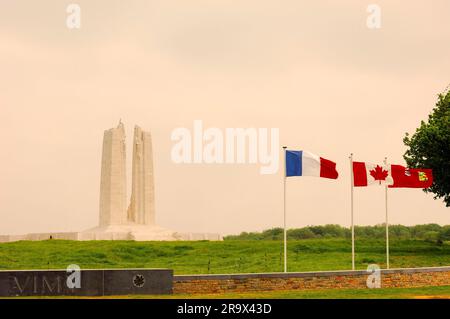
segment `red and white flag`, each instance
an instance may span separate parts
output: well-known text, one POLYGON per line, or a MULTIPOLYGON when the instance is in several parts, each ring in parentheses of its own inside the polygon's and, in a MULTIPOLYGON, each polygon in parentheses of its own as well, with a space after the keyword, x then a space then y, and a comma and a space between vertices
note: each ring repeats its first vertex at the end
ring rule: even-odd
POLYGON ((390 164, 387 166, 369 163, 361 162, 353 162, 353 185, 356 187, 361 187, 378 184, 381 185, 392 185, 393 181, 390 164))
POLYGON ((419 169, 407 168, 400 165, 391 165, 391 173, 394 181, 393 185, 388 186, 394 188, 428 188, 432 186, 433 182, 433 178, 432 169, 419 169))

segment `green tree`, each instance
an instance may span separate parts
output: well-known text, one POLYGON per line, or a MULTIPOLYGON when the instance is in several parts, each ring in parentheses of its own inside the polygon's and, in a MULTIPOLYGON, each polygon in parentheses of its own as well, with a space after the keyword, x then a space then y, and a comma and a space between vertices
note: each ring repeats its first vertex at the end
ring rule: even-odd
POLYGON ((424 233, 424 240, 432 242, 436 242, 439 239, 440 233, 436 231, 431 231, 424 233))
POLYGON ((288 239, 293 239, 297 240, 302 239, 307 239, 314 238, 316 237, 314 233, 308 228, 310 227, 306 227, 302 228, 294 229, 289 229, 287 233, 288 239))
POLYGON ((443 227, 442 228, 439 236, 442 241, 446 241, 450 240, 450 225, 447 225, 443 227))
POLYGON ((420 126, 411 137, 407 132, 403 142, 408 148, 404 155, 404 158, 408 166, 414 168, 429 168, 433 169, 433 177, 434 181, 432 186, 424 191, 434 193, 434 198, 442 198, 448 208, 450 205, 450 90, 445 93, 439 94, 436 106, 428 117, 428 122, 422 121, 420 126))

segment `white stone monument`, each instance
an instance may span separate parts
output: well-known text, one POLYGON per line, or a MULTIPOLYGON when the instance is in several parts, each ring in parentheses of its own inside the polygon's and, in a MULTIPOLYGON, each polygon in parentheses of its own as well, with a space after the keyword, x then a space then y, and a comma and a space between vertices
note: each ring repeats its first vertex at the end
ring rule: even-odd
POLYGON ((160 240, 222 240, 221 235, 212 233, 180 233, 157 226, 155 219, 155 201, 153 167, 153 156, 151 136, 149 132, 142 131, 140 127, 136 126, 134 132, 132 166, 132 186, 130 202, 127 209, 126 148, 126 138, 124 124, 120 121, 118 127, 104 131, 101 170, 99 213, 99 226, 82 232, 64 233, 59 232, 53 233, 37 233, 13 236, 0 236, 0 242, 27 240, 63 239, 74 240, 135 240, 139 241, 160 240))
POLYGON ((127 196, 126 187, 126 175, 125 134, 124 125, 120 122, 117 128, 110 129, 104 132, 100 190, 100 222, 98 227, 80 233, 79 238, 83 240, 94 240, 98 239, 107 240, 175 240, 180 238, 175 232, 159 227, 155 223, 153 166, 151 137, 150 133, 142 131, 137 125, 134 131, 132 165, 132 190, 130 202, 127 210, 126 200, 127 196))

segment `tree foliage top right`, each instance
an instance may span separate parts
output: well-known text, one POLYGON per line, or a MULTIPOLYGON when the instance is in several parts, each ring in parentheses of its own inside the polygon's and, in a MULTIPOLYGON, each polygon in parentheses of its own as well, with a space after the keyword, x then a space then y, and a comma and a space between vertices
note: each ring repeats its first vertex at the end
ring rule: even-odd
POLYGON ((412 168, 429 168, 433 169, 433 176, 434 182, 432 186, 424 191, 433 193, 435 199, 442 198, 448 208, 450 205, 450 89, 445 92, 438 95, 438 100, 434 108, 429 116, 427 122, 423 121, 412 136, 407 133, 403 140, 404 143, 408 148, 404 155, 404 158, 408 166, 412 168))

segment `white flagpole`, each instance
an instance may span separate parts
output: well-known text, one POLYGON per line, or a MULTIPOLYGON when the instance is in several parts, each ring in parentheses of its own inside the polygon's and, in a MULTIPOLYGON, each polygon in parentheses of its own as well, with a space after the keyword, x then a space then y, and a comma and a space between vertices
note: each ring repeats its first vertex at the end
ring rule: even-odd
POLYGON ((284 161, 284 170, 283 174, 284 190, 284 199, 283 203, 284 219, 284 271, 286 274, 287 270, 287 238, 286 219, 286 170, 286 151, 287 147, 283 145, 284 161))
POLYGON ((349 159, 350 159, 350 163, 351 181, 350 179, 351 187, 351 231, 352 251, 352 270, 355 270, 355 242, 354 221, 354 217, 353 196, 354 180, 353 171, 353 153, 351 153, 349 159))
MULTIPOLYGON (((385 188, 385 217, 386 237, 386 266, 388 270, 390 268, 389 257, 389 229, 388 210, 388 186, 386 183, 385 188)), ((385 157, 384 162, 386 170, 387 168, 387 157, 385 157)))

